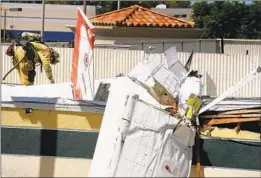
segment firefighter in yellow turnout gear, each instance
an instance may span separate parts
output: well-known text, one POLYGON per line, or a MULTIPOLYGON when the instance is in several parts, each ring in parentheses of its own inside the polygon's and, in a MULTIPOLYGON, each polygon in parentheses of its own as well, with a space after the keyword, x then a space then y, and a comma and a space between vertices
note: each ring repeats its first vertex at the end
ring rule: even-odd
POLYGON ((33 85, 34 83, 34 79, 36 74, 35 70, 36 64, 41 64, 43 67, 47 76, 51 83, 54 83, 54 81, 52 73, 51 64, 55 64, 59 62, 59 54, 55 51, 39 41, 37 41, 34 39, 26 38, 26 35, 30 37, 34 37, 38 34, 29 33, 27 32, 22 34, 23 39, 29 40, 28 41, 25 46, 25 44, 17 43, 15 46, 13 42, 9 47, 6 52, 7 55, 12 57, 13 59, 13 66, 18 65, 15 67, 18 72, 20 79, 20 83, 24 85, 33 85))

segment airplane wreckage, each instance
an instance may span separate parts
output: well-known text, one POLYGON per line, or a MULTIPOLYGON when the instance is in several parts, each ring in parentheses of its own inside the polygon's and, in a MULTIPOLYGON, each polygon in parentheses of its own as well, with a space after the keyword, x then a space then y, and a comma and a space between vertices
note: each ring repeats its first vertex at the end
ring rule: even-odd
MULTIPOLYGON (((91 67, 84 68, 84 53, 88 52, 88 59, 92 59, 94 43, 91 36, 93 32, 93 26, 80 9, 78 9, 77 29, 76 33, 72 74, 72 83, 29 86, 2 84, 2 111, 7 113, 2 118, 2 123, 8 123, 8 108, 18 109, 31 108, 32 114, 38 110, 62 112, 66 111, 70 113, 72 120, 77 112, 102 114, 101 123, 98 131, 91 131, 96 134, 96 139, 92 139, 76 144, 75 141, 80 137, 75 137, 69 144, 74 147, 65 145, 59 146, 66 152, 87 152, 85 144, 92 145, 92 162, 89 173, 89 177, 186 177, 195 176, 199 177, 220 176, 260 176, 260 133, 252 128, 260 128, 261 103, 260 98, 246 99, 227 98, 241 87, 261 74, 261 68, 259 67, 215 99, 202 96, 203 86, 201 73, 190 68, 193 57, 193 51, 184 67, 178 59, 175 47, 170 48, 164 52, 165 57, 162 62, 151 53, 148 58, 144 59, 132 70, 128 74, 105 81, 94 81, 91 67), (244 124, 252 124, 248 132, 240 129, 244 124)), ((11 155, 11 148, 7 146, 13 143, 12 139, 23 139, 10 134, 14 132, 9 130, 9 135, 5 135, 5 124, 2 128, 2 137, 16 137, 11 139, 2 139, 2 153, 11 155)), ((25 145, 21 144, 16 148, 22 150, 25 145)), ((76 129, 69 132, 77 132, 76 129)))

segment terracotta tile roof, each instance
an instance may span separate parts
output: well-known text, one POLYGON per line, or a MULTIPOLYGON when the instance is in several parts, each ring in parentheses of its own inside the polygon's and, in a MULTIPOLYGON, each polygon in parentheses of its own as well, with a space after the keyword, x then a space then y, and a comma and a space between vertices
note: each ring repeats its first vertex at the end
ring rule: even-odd
POLYGON ((94 25, 101 26, 113 26, 134 27, 148 27, 169 28, 191 28, 195 27, 193 22, 185 21, 169 15, 153 11, 150 9, 142 7, 142 6, 135 5, 129 7, 98 15, 94 17, 90 18, 90 19, 94 25))

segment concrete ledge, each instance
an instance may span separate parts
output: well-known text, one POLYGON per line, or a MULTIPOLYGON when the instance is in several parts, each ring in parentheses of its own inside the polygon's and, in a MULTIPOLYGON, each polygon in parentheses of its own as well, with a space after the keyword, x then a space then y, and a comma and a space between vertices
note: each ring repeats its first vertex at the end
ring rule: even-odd
MULTIPOLYGON (((2 168, 2 177, 88 177, 88 173, 91 165, 91 159, 69 158, 54 157, 44 156, 37 156, 17 155, 13 155, 1 154, 2 168)), ((201 166, 201 176, 204 177, 260 177, 260 171, 256 171, 240 169, 232 169, 217 167, 207 167, 201 166)), ((196 177, 196 167, 192 165, 190 177, 196 177)))

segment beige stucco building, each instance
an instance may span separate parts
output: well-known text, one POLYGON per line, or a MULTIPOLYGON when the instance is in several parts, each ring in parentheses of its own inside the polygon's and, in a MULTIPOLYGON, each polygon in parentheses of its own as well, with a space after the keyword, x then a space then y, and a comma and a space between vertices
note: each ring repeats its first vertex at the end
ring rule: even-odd
MULTIPOLYGON (((15 11, 7 11, 6 16, 6 30, 41 30, 42 26, 42 15, 43 9, 42 4, 20 3, 1 3, 1 8, 22 8, 22 11, 17 12, 15 11)), ((45 4, 45 16, 44 31, 55 31, 70 32, 72 31, 64 26, 66 24, 76 24, 77 10, 79 6, 82 10, 82 6, 78 5, 63 5, 45 4)), ((87 14, 89 18, 96 15, 96 6, 87 6, 87 14)), ((1 15, 1 28, 4 29, 4 14, 2 10, 1 15)))
MULTIPOLYGON (((194 28, 194 23, 186 20, 177 18, 172 16, 157 12, 150 9, 144 8, 140 6, 132 6, 127 8, 121 9, 103 14, 98 15, 90 19, 95 27, 95 31, 96 39, 95 41, 96 45, 102 45, 106 44, 115 45, 128 45, 135 49, 147 49, 147 47, 153 43, 156 48, 156 52, 160 52, 165 49, 169 47, 173 46, 173 40, 179 41, 185 39, 199 39, 204 31, 201 29, 194 28)), ((75 31, 75 25, 65 25, 73 31, 75 31)))

